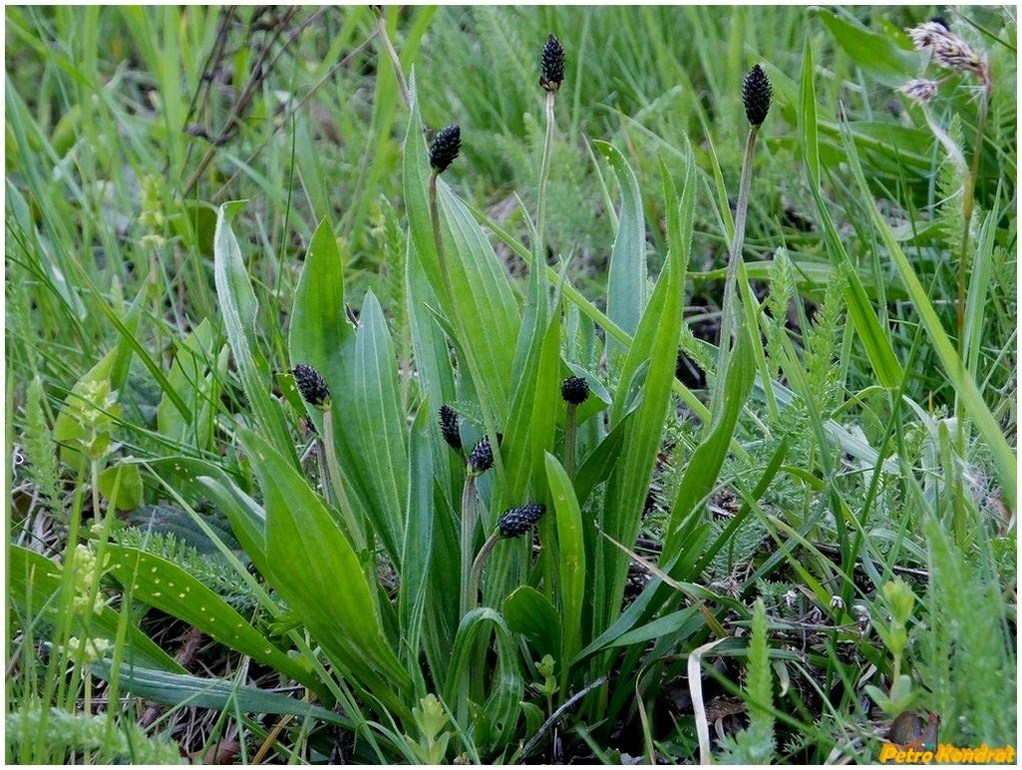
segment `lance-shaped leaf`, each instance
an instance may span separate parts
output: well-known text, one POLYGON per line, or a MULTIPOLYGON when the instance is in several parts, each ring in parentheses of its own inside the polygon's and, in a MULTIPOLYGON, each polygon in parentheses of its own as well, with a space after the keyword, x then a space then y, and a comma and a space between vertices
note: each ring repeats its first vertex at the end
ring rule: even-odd
POLYGON ((241 435, 264 494, 267 579, 304 623, 329 657, 347 673, 374 691, 382 701, 402 714, 408 714, 401 695, 409 690, 410 680, 385 638, 374 596, 357 556, 322 500, 290 464, 266 442, 251 431, 244 430, 241 435))

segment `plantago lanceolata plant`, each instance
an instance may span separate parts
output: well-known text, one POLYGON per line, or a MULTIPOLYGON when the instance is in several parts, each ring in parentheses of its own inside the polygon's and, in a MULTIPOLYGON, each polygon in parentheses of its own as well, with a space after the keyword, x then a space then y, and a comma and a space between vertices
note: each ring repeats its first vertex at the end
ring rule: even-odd
POLYGON ((374 7, 359 9, 144 8, 127 16, 100 9, 11 7, 7 107, 7 307, 9 484, 7 759, 26 764, 170 761, 179 755, 224 763, 472 764, 655 761, 875 762, 884 735, 968 746, 1014 741, 1017 655, 1013 641, 1016 559, 1015 23, 1002 8, 969 8, 927 21, 912 9, 754 7, 737 20, 697 8, 374 7), (68 69, 58 52, 78 50, 74 30, 110 42, 68 69))

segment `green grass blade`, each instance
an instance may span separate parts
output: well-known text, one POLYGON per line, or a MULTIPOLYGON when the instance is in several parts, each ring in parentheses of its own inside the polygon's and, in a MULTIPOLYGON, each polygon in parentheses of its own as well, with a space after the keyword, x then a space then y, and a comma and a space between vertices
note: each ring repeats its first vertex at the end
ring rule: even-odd
POLYGON ((929 297, 916 272, 887 222, 877 207, 851 141, 846 138, 846 145, 853 173, 873 221, 912 301, 947 377, 952 384, 967 416, 971 418, 979 432, 991 450, 1005 501, 1012 510, 1016 510, 1017 476, 1017 462, 1015 454, 977 386, 973 374, 966 369, 953 344, 945 331, 929 297))
POLYGON ((879 381, 885 388, 897 388, 903 376, 903 370, 894 353, 890 332, 882 326, 863 287, 860 277, 851 262, 820 192, 820 160, 813 63, 811 46, 807 37, 804 49, 799 113, 800 139, 810 178, 810 187, 823 228, 828 252, 848 278, 845 293, 849 317, 863 345, 879 381))
POLYGON ((707 435, 692 455, 681 482, 680 492, 673 506, 664 546, 664 562, 674 558, 687 533, 685 529, 695 508, 715 487, 741 411, 751 391, 755 376, 755 364, 748 328, 743 324, 738 335, 723 389, 723 403, 715 405, 713 422, 708 426, 707 435))

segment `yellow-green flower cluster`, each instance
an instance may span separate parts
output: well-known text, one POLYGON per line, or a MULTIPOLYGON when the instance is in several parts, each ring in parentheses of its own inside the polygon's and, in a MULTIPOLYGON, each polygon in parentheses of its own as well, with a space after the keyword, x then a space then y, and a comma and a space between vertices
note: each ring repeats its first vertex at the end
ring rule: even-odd
POLYGON ((101 659, 111 646, 110 641, 99 638, 91 638, 83 640, 73 636, 68 639, 66 647, 70 657, 82 665, 90 665, 101 659))
POLYGON ((102 570, 98 563, 98 559, 89 546, 82 544, 78 544, 72 554, 67 567, 72 570, 73 578, 74 597, 72 601, 72 608, 75 614, 82 615, 96 614, 104 608, 104 599, 98 587, 98 582, 102 575, 102 570))

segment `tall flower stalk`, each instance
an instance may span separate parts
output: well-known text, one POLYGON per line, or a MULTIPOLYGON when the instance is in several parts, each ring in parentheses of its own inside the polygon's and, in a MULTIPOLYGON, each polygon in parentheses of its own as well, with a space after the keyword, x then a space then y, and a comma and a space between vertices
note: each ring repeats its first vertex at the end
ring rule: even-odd
POLYGON ((546 126, 543 153, 541 164, 538 196, 537 241, 536 258, 543 258, 547 191, 550 169, 555 121, 554 104, 559 88, 564 76, 565 57, 563 47, 554 35, 550 33, 542 51, 540 84, 546 91, 545 118, 546 126))
POLYGON ((717 381, 721 384, 725 381, 731 343, 737 338, 739 327, 739 308, 735 293, 737 278, 742 261, 748 206, 751 187, 753 162, 759 128, 767 117, 772 96, 771 83, 758 63, 748 72, 743 85, 743 101, 747 118, 750 124, 743 161, 739 192, 734 221, 734 235, 729 256, 722 307, 722 316, 720 341, 721 363, 717 381))

